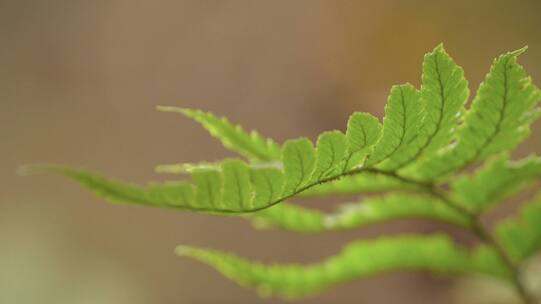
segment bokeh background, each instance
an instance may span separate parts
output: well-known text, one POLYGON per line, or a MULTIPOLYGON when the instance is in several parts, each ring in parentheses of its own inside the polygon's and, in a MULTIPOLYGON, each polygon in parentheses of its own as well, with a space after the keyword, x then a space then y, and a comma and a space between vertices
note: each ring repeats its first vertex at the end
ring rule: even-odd
MULTIPOLYGON (((406 231, 427 232, 450 228, 424 222, 404 221, 363 230, 314 236, 255 230, 242 219, 106 204, 66 180, 50 176, 16 177, 16 166, 27 163, 48 162, 87 167, 134 182, 165 179, 152 171, 156 164, 183 161, 214 160, 232 155, 196 124, 177 115, 155 112, 155 105, 172 105, 209 110, 280 141, 304 134, 314 139, 322 130, 344 129, 348 115, 354 111, 367 111, 381 117, 389 86, 407 81, 419 86, 422 55, 441 42, 464 69, 474 92, 495 56, 529 44, 530 50, 520 59, 541 86, 541 0, 424 1, 320 1, 244 1, 174 0, 146 1, 0 0, 0 303, 78 304, 83 303, 121 304, 178 303, 281 303, 275 299, 259 299, 253 291, 240 288, 205 266, 175 256, 172 249, 178 244, 192 244, 227 250, 262 261, 313 262, 330 255, 350 240, 406 231)), ((348 283, 302 303, 457 303, 454 281, 418 273, 398 273, 348 283)), ((541 125, 536 123, 532 137, 520 148, 519 154, 541 150, 541 125)), ((314 202, 323 208, 328 202, 314 202)))

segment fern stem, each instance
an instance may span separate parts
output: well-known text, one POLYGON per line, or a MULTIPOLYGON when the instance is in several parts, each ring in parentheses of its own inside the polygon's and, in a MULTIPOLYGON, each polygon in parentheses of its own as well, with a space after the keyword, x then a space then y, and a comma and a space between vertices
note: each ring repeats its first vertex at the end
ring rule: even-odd
POLYGON ((429 193, 433 196, 438 198, 442 201, 448 206, 461 214, 466 217, 472 222, 471 226, 474 227, 474 219, 476 218, 476 214, 459 204, 455 202, 446 195, 444 191, 440 190, 437 186, 432 185, 426 188, 429 193))
POLYGON ((493 248, 511 273, 512 277, 512 281, 511 282, 518 295, 524 304, 536 304, 537 300, 532 297, 527 291, 521 279, 521 275, 519 265, 516 265, 505 250, 493 236, 484 226, 481 221, 479 215, 472 212, 466 209, 451 199, 441 190, 435 187, 426 188, 430 194, 438 198, 444 202, 450 207, 461 213, 469 219, 471 224, 471 231, 478 236, 480 240, 493 248))
POLYGON ((485 228, 480 219, 478 215, 472 218, 474 231, 485 243, 493 247, 496 251, 512 274, 512 282, 517 292, 524 304, 535 304, 538 302, 530 295, 529 295, 521 279, 521 275, 520 271, 519 266, 514 263, 503 247, 499 243, 488 230, 485 228))
POLYGON ((383 171, 375 169, 366 169, 363 171, 386 175, 400 180, 404 182, 415 184, 425 189, 427 193, 439 199, 449 207, 466 217, 470 222, 470 231, 473 233, 482 241, 493 248, 511 273, 512 277, 512 281, 511 282, 521 300, 525 304, 537 304, 537 300, 528 293, 522 281, 519 266, 514 263, 506 251, 484 226, 481 221, 479 215, 465 208, 460 204, 449 198, 445 191, 433 184, 420 182, 400 175, 395 172, 387 171, 383 171))

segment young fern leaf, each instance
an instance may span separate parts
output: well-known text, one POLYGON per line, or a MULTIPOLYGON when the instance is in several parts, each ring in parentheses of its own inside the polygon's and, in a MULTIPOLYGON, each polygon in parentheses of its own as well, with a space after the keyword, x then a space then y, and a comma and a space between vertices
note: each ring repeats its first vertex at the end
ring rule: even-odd
POLYGON ((455 63, 440 44, 430 53, 426 54, 423 63, 421 98, 423 106, 423 120, 419 131, 420 135, 418 140, 421 145, 416 154, 410 158, 408 162, 401 164, 404 166, 421 156, 426 158, 430 157, 440 149, 448 144, 451 140, 458 121, 464 111, 464 107, 469 95, 468 83, 464 76, 463 69, 455 63))
POLYGON ((356 112, 350 116, 347 125, 346 137, 347 139, 347 155, 344 162, 343 172, 344 171, 351 169, 363 163, 366 156, 372 152, 373 147, 380 137, 382 126, 378 119, 368 113, 356 112))
POLYGON ((449 143, 458 119, 463 111, 463 107, 469 95, 468 85, 462 69, 456 64, 445 51, 441 44, 430 53, 425 56, 423 63, 423 85, 420 93, 409 84, 396 87, 392 91, 387 105, 382 136, 375 149, 374 155, 368 161, 367 165, 374 165, 383 162, 376 167, 386 170, 396 170, 406 167, 422 156, 430 158, 436 151, 449 143))
POLYGON ((427 159, 415 168, 414 175, 418 178, 424 180, 433 180, 457 170, 475 161, 484 159, 499 152, 511 150, 529 134, 529 126, 539 115, 539 110, 533 110, 541 98, 541 91, 533 85, 522 66, 517 63, 517 57, 525 51, 524 48, 519 50, 505 54, 495 60, 485 80, 480 87, 470 109, 465 116, 465 121, 458 130, 456 142, 445 151, 435 157, 427 159))
POLYGON ((316 233, 328 230, 325 223, 326 214, 319 210, 299 206, 295 204, 287 203, 284 203, 245 216, 246 219, 251 221, 254 227, 261 229, 266 229, 279 228, 290 231, 305 233, 316 233))
POLYGON ((538 157, 531 157, 518 161, 510 161, 507 156, 497 158, 483 166, 472 175, 466 175, 452 182, 451 187, 457 201, 462 203, 463 207, 467 208, 477 213, 480 213, 509 197, 519 192, 530 185, 537 179, 541 178, 541 159, 538 157))
POLYGON ((381 137, 375 145, 373 152, 367 160, 365 166, 370 167, 377 165, 381 169, 391 170, 405 158, 410 150, 410 142, 415 139, 419 129, 420 116, 421 112, 420 94, 413 86, 409 84, 395 86, 392 88, 385 110, 385 115, 381 137))
MULTIPOLYGON (((184 182, 180 182, 150 183, 145 187, 118 181, 111 179, 83 170, 54 165, 30 165, 19 168, 19 172, 24 175, 40 173, 52 173, 62 175, 75 181, 92 191, 98 196, 112 203, 127 203, 154 207, 173 208, 190 209, 192 204, 195 200, 195 189, 194 185, 184 182)), ((206 200, 205 203, 210 204, 210 201, 206 200)), ((204 209, 204 206, 199 207, 204 209)))
POLYGON ((316 157, 315 158, 316 153, 314 149, 311 141, 305 138, 295 140, 284 143, 282 160, 284 168, 285 184, 284 193, 287 195, 295 193, 312 181, 311 175, 315 167, 316 157))
POLYGON ((292 231, 310 233, 358 228, 399 219, 426 219, 443 222, 465 228, 471 227, 469 219, 448 206, 444 202, 429 196, 393 194, 381 197, 369 197, 358 203, 350 203, 340 206, 338 211, 331 213, 326 213, 316 210, 285 203, 254 213, 248 217, 253 220, 255 226, 259 228, 280 228, 292 231))
POLYGON ((249 261, 223 252, 192 247, 178 246, 177 254, 193 258, 214 268, 222 274, 244 286, 257 288, 262 295, 276 295, 286 298, 295 298, 310 295, 321 291, 338 283, 394 271, 427 271, 438 273, 468 275, 491 275, 508 281, 512 277, 496 254, 489 248, 483 246, 471 251, 454 244, 448 237, 441 235, 424 236, 404 235, 397 237, 390 237, 369 241, 360 241, 354 242, 344 248, 339 254, 329 258, 322 262, 308 265, 266 265, 249 261))
MULTIPOLYGON (((223 197, 222 202, 228 204, 235 202, 242 209, 246 209, 255 208, 256 206, 252 205, 252 198, 253 192, 252 188, 250 168, 243 162, 238 160, 235 160, 222 164, 223 175, 223 197)), ((227 206, 223 206, 225 209, 227 206)))
POLYGON ((315 169, 312 175, 312 180, 320 180, 326 177, 342 173, 343 166, 338 166, 343 163, 346 155, 347 143, 346 135, 338 131, 334 131, 330 132, 325 132, 319 136, 317 143, 316 160, 315 169))
POLYGON ((541 195, 537 195, 531 202, 525 204, 520 211, 518 217, 509 219, 501 222, 495 227, 496 234, 499 241, 509 253, 514 263, 518 263, 529 257, 541 249, 541 231, 540 227, 541 219, 541 195))
POLYGON ((281 171, 270 169, 250 169, 244 162, 237 160, 227 160, 222 163, 220 170, 205 170, 199 169, 192 171, 192 182, 184 181, 157 183, 151 183, 146 186, 131 184, 107 178, 84 170, 58 166, 46 165, 30 166, 22 169, 25 174, 44 172, 59 174, 67 177, 77 182, 111 203, 128 203, 156 207, 218 213, 235 213, 250 212, 263 208, 274 201, 284 199, 280 196, 283 176, 281 171), (265 182, 261 182, 261 176, 265 176, 265 182))
POLYGON ((243 130, 241 126, 232 124, 225 118, 219 118, 210 113, 197 110, 173 107, 158 106, 158 110, 166 112, 180 113, 200 123, 211 135, 220 140, 225 147, 240 154, 249 160, 254 161, 270 161, 280 159, 280 146, 271 139, 267 138, 263 138, 260 134, 255 131, 248 133, 243 130))
MULTIPOLYGON (((221 177, 219 171, 211 170, 196 170, 192 175, 195 188, 195 201, 205 210, 222 209, 222 188, 220 187, 221 181, 221 177)), ((188 204, 191 205, 192 203, 188 204)))
POLYGON ((336 180, 355 171, 341 172, 342 165, 346 160, 344 136, 336 132, 321 135, 319 148, 315 150, 308 138, 289 141, 284 144, 282 155, 283 170, 261 166, 248 166, 245 162, 238 160, 226 160, 212 167, 205 163, 201 166, 194 165, 190 167, 192 181, 169 183, 153 183, 146 187, 126 183, 106 178, 97 174, 86 171, 57 166, 37 166, 28 168, 30 172, 50 172, 66 176, 111 202, 135 203, 150 206, 216 213, 245 213, 258 211, 272 206, 313 187, 336 180))

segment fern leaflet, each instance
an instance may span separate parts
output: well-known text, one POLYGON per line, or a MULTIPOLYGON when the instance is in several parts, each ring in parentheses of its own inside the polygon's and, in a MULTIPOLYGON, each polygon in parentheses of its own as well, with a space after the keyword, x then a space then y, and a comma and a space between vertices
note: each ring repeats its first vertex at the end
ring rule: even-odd
POLYGON ((504 280, 510 280, 510 275, 495 253, 487 247, 479 247, 471 252, 455 244, 446 237, 441 235, 425 236, 404 235, 399 237, 391 237, 370 241, 357 241, 347 246, 337 255, 329 258, 322 262, 308 265, 267 265, 251 262, 235 256, 217 251, 181 246, 177 247, 177 253, 183 256, 188 256, 213 267, 227 277, 242 285, 256 288, 259 292, 265 295, 276 295, 288 298, 304 296, 319 292, 337 283, 393 271, 429 271, 439 273, 476 275, 489 275, 498 277, 504 280))
POLYGON ((340 206, 338 212, 326 213, 313 209, 305 208, 291 204, 281 204, 258 212, 250 216, 253 220, 256 227, 265 228, 277 227, 288 230, 300 232, 311 232, 309 233, 357 228, 403 218, 416 218, 429 219, 449 223, 461 227, 469 227, 470 223, 468 218, 438 200, 428 196, 412 195, 399 195, 395 194, 382 197, 370 197, 359 203, 348 203, 340 206))
POLYGON ((263 138, 260 134, 255 131, 248 133, 243 130, 239 125, 233 125, 225 118, 219 118, 210 113, 197 110, 173 107, 159 106, 158 110, 165 112, 179 113, 193 119, 201 124, 213 136, 219 139, 225 147, 239 153, 250 160, 259 161, 271 161, 280 158, 280 146, 271 139, 267 138, 263 138))

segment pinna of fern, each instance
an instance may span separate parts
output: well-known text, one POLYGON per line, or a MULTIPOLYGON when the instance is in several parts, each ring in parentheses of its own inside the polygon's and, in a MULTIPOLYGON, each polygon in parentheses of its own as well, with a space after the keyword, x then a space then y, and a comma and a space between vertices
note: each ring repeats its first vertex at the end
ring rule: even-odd
POLYGON ((460 275, 481 275, 499 278, 510 283, 525 303, 534 303, 520 278, 520 265, 541 247, 541 195, 525 204, 520 215, 497 224, 493 229, 482 226, 480 216, 489 208, 533 185, 541 176, 541 158, 535 155, 521 160, 510 160, 509 153, 530 133, 530 126, 540 113, 538 105, 541 94, 517 60, 525 48, 502 55, 496 59, 467 110, 466 106, 470 93, 463 71, 440 45, 424 56, 421 89, 409 84, 392 86, 386 106, 383 123, 368 113, 353 113, 347 123, 346 131, 329 131, 321 134, 315 144, 307 138, 292 139, 280 144, 253 131, 249 132, 225 119, 203 111, 170 107, 159 107, 159 111, 180 113, 198 122, 227 148, 238 153, 243 159, 227 159, 222 161, 158 166, 158 171, 181 174, 190 177, 164 183, 152 183, 142 186, 111 179, 85 170, 53 165, 37 165, 22 167, 24 173, 41 172, 57 173, 74 180, 108 201, 216 214, 241 215, 259 227, 276 228, 305 233, 315 233, 356 228, 404 218, 421 218, 455 225, 478 236, 481 243, 473 248, 466 248, 445 235, 406 235, 359 241, 346 246, 340 253, 320 263, 307 265, 267 265, 250 261, 222 252, 192 247, 179 247, 177 252, 212 266, 229 278, 264 293, 290 298, 313 294, 340 282, 397 270, 419 270, 460 275), (297 196, 351 195, 365 193, 379 193, 359 201, 342 205, 336 212, 329 213, 284 202, 297 196), (476 170, 463 170, 475 164, 476 170))

